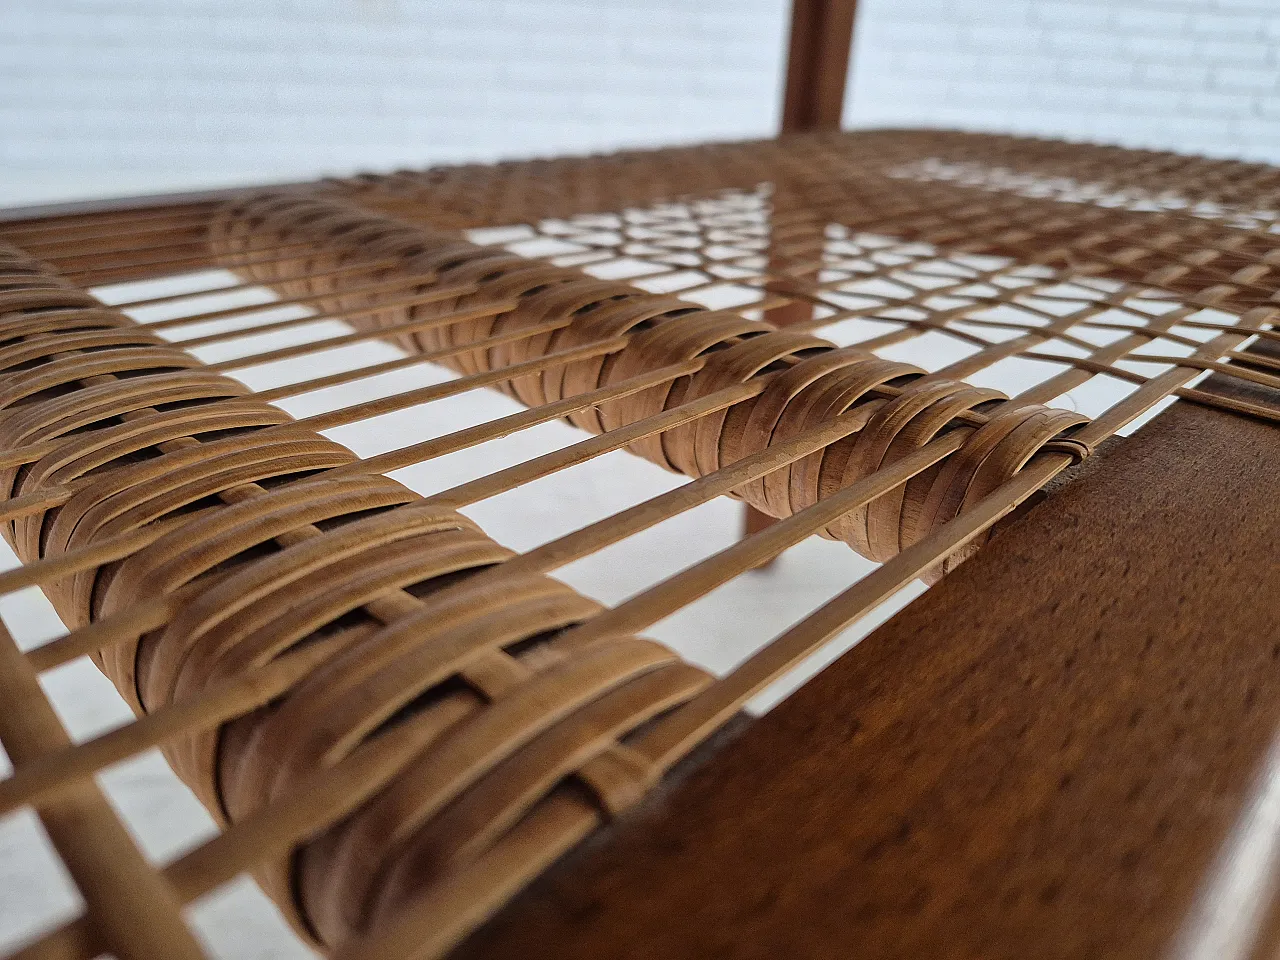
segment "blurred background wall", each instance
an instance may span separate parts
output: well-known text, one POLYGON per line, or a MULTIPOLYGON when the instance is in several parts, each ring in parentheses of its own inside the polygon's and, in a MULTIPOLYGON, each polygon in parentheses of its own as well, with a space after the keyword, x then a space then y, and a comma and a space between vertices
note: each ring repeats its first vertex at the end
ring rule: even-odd
MULTIPOLYGON (((777 125, 786 0, 313 0, 7 0, 0 4, 0 204, 309 178, 324 173, 768 135, 777 125)), ((1280 161, 1279 0, 861 0, 846 125, 931 125, 1038 133, 1280 161)))

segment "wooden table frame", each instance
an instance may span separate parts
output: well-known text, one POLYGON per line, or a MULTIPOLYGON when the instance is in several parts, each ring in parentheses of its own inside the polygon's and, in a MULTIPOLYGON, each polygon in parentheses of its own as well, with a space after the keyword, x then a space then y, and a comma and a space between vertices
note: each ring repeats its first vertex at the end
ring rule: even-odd
MULTIPOLYGON (((1079 958, 1261 960, 1280 950, 1280 917, 1275 909, 1280 818, 1275 817, 1280 721, 1280 570, 1275 543, 1280 524, 1274 427, 1225 413, 1177 403, 1127 442, 1105 448, 993 539, 983 552, 871 635, 765 718, 733 724, 644 805, 553 867, 455 952, 459 958, 704 958, 1079 958)), ((795 0, 782 127, 789 132, 839 127, 855 8, 854 0, 795 0)), ((186 207, 224 199, 237 191, 9 210, 0 219, 11 224, 145 207, 186 207)), ((1260 392, 1224 381, 1223 392, 1254 400, 1260 392)))

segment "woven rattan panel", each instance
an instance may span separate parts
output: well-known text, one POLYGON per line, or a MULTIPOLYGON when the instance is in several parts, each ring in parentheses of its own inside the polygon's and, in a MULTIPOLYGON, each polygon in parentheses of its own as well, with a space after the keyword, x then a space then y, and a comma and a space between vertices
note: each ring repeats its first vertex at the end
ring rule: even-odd
POLYGON ((23 957, 200 955, 178 917, 178 907, 250 869, 304 937, 341 957, 439 956, 599 824, 627 810, 753 696, 907 582, 937 579, 978 548, 998 521, 1099 444, 1173 396, 1274 422, 1277 361, 1245 349, 1250 338, 1276 339, 1272 169, 1028 140, 886 131, 364 178, 173 207, 21 222, 0 229, 0 456, 5 534, 26 565, 0 575, 0 592, 41 585, 70 632, 26 654, 0 637, 0 679, 11 703, 0 724, 16 775, 0 784, 0 812, 34 805, 85 898, 86 914, 26 947, 23 957), (719 679, 641 634, 654 624, 814 533, 839 540, 882 565, 719 679), (686 484, 522 553, 503 548, 458 510, 622 448, 689 478, 686 484), (547 574, 724 494, 744 500, 779 521, 611 608, 592 601, 547 574), (220 821, 223 833, 157 872, 145 864, 92 784, 95 772, 156 745, 220 821), (321 432, 490 386, 529 409, 362 459, 321 432), (580 441, 423 498, 384 475, 560 418, 583 430, 580 441), (90 654, 139 717, 121 729, 73 747, 38 687, 37 673, 90 654), (274 402, 428 363, 451 367, 454 378, 293 419, 274 402), (215 266, 236 275, 213 292, 270 289, 273 299, 252 306, 200 309, 207 286, 119 302, 91 289, 113 281, 170 280, 215 266), (233 374, 376 341, 396 344, 400 356, 252 390, 233 374), (1211 371, 1249 383, 1254 399, 1220 395, 1195 383, 1211 371), (205 364, 190 351, 239 342, 248 351, 205 364), (319 319, 348 324, 339 335, 306 338, 319 319), (162 304, 175 312, 148 324, 130 316, 162 304), (264 333, 295 339, 262 351, 251 342, 264 333), (300 307, 294 318, 260 320, 267 308, 300 307))

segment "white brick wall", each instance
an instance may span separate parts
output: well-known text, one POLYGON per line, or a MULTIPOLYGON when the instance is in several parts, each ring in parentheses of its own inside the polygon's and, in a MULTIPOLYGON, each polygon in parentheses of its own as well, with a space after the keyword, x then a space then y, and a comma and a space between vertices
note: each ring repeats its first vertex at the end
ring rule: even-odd
POLYGON ((845 122, 858 125, 932 125, 1053 135, 1280 162, 1280 0, 865 0, 854 55, 855 68, 845 122))
MULTIPOLYGON (((34 3, 0 2, 0 203, 310 177, 319 173, 768 134, 776 124, 787 0, 43 0, 34 3)), ((847 123, 854 125, 935 125, 1033 132, 1280 160, 1279 0, 862 0, 847 123)))
POLYGON ((581 151, 612 146, 760 135, 774 127, 786 0, 235 0, 0 0, 0 202, 42 197, 313 177, 319 173, 465 159, 581 151))

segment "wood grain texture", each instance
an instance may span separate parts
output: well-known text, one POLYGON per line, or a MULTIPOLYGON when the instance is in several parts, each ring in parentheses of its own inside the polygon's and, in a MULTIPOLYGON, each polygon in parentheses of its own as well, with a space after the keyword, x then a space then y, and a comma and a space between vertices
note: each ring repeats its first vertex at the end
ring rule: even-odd
POLYGON ((1280 600, 1274 586, 1280 509, 1273 478, 1278 439, 1267 424, 1180 403, 1132 438, 1105 449, 980 553, 706 762, 545 876, 453 955, 462 958, 844 958, 1148 958, 1169 955, 1218 854, 1256 791, 1258 773, 1280 725, 1280 600))
MULTIPOLYGON (((1050 498, 1055 516, 1017 522, 993 556, 894 625, 749 738, 662 787, 648 812, 628 813, 680 758, 753 696, 916 576, 931 580, 987 540, 986 529, 1150 406, 1173 394, 1275 423, 1280 360, 1240 352, 1254 337, 1277 344, 1275 172, 1224 165, 1217 212, 1164 210, 1110 192, 1123 158, 1094 148, 927 133, 823 133, 745 144, 369 177, 206 204, 91 214, 6 226, 0 256, 2 467, 14 544, 33 565, 4 582, 40 583, 77 628, 31 658, 46 667, 91 650, 140 718, 93 741, 43 750, 0 789, 0 810, 55 803, 109 765, 158 745, 228 829, 163 871, 183 903, 252 868, 303 934, 335 947, 335 960, 442 956, 607 819, 622 824, 572 859, 471 949, 488 955, 921 957, 1162 957, 1244 822, 1280 838, 1280 798, 1251 793, 1260 768, 1280 772, 1271 683, 1270 573, 1272 431, 1234 418, 1169 420, 1050 498), (821 529, 884 565, 796 623, 718 683, 638 634, 821 529), (453 512, 625 447, 692 481, 513 556, 453 512), (545 575, 730 491, 781 520, 604 610, 545 575), (174 277, 212 264, 240 272, 223 292, 261 283, 356 330, 271 348, 250 338, 308 325, 253 317, 263 305, 188 312, 159 322, 165 331, 212 321, 251 325, 169 339, 103 306, 67 280, 174 277), (531 408, 359 459, 316 433, 492 385, 531 408), (418 500, 378 472, 410 466, 563 416, 593 436, 418 500), (413 354, 249 394, 216 374, 378 340, 397 342, 413 354), (291 420, 265 402, 428 362, 443 361, 461 376, 291 420), (452 227, 523 221, 590 254, 570 263, 460 238, 452 227), (1035 196, 980 171, 1062 169, 1095 193, 1035 196), (1012 399, 980 385, 1003 361, 1033 357, 1059 366, 1012 399), (1082 389, 1100 375, 1140 384, 1076 431, 1082 389), (646 287, 607 276, 639 241, 659 270, 646 287), (823 326, 888 317, 844 347, 812 335, 823 326), (242 341, 250 349, 202 367, 184 348, 242 341), (637 209, 686 189, 714 191, 705 202, 637 209), (958 338, 962 356, 934 357, 928 336, 958 338), (927 160, 946 154, 962 165, 963 183, 927 160), (1191 387, 1204 369, 1238 380, 1191 387), (709 309, 732 292, 742 311, 709 309)), ((17 956, 90 956, 105 943, 92 926, 116 902, 85 897, 90 909, 17 956)), ((1230 928, 1169 960, 1243 960, 1247 930, 1230 928)), ((1125 164, 1174 170, 1151 185, 1199 189, 1200 162, 1137 155, 1125 164)), ((1273 948, 1278 915, 1260 896, 1254 912, 1273 948)), ((112 893, 145 923, 148 898, 112 893)), ((185 294, 162 293, 129 305, 181 304, 185 294)), ((1219 899, 1231 908, 1248 899, 1238 883, 1219 899)), ((77 845, 95 867, 113 858, 77 845)))
POLYGON ((856 0, 796 0, 792 5, 786 77, 781 126, 783 132, 840 129, 856 9, 856 0))

